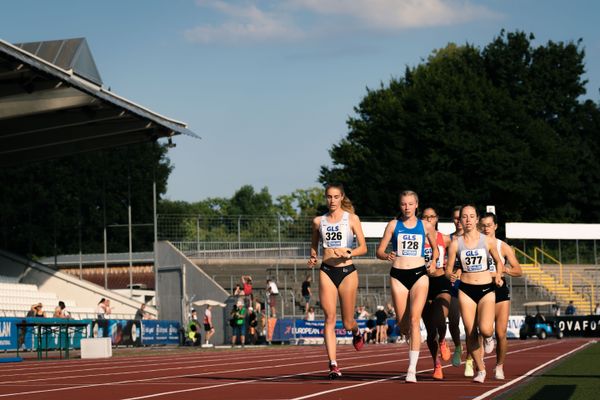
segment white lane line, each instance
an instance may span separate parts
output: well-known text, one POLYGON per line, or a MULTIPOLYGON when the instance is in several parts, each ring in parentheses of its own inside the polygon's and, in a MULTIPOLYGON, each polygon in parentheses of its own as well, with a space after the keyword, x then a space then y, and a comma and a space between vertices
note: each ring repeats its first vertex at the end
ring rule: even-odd
POLYGON ((545 363, 535 368, 530 370, 523 375, 510 381, 505 384, 495 388, 471 400, 481 400, 520 381, 530 376, 539 370, 547 366, 552 363, 557 361, 569 355, 582 349, 593 342, 587 342, 582 345, 545 363))
MULTIPOLYGON (((303 396, 297 397, 289 400, 301 400, 310 398, 339 391, 346 390, 368 385, 379 383, 401 378, 405 376, 405 374, 401 374, 396 376, 384 378, 375 381, 371 381, 362 383, 328 390, 314 393, 303 396)), ((557 344, 552 342, 551 344, 547 344, 536 346, 526 348, 506 353, 508 354, 513 354, 519 352, 531 350, 549 346, 557 344)), ((417 374, 432 371, 433 368, 417 371, 417 374)), ((442 367, 444 368, 451 367, 451 363, 450 364, 442 367)), ((491 355, 486 358, 494 357, 496 355, 491 355)))
MULTIPOLYGON (((141 396, 126 398, 121 400, 141 400, 160 396, 190 392, 224 387, 257 382, 262 382, 300 376, 315 373, 327 372, 323 370, 316 370, 302 373, 265 378, 255 379, 247 381, 241 381, 231 382, 197 388, 183 389, 157 393, 141 396)), ((405 376, 405 374, 393 377, 381 379, 375 381, 371 381, 359 384, 322 392, 323 394, 348 388, 357 387, 399 378, 405 376)), ((370 366, 377 365, 382 365, 391 363, 395 363, 409 360, 406 358, 402 359, 397 359, 381 362, 372 363, 346 367, 343 369, 345 370, 370 366)), ((528 347, 528 349, 539 348, 552 345, 550 344, 543 345, 532 347, 528 347)), ((308 398, 315 396, 315 394, 297 398, 296 399, 308 398)), ((420 356, 419 359, 431 357, 427 353, 426 355, 420 356)), ((433 369, 418 371, 420 373, 430 371, 433 369)), ((452 366, 450 364, 443 367, 445 368, 452 366)), ((526 350, 524 349, 514 351, 516 352, 526 350)), ((491 358, 496 356, 487 356, 491 358)))
MULTIPOLYGON (((247 371, 292 366, 311 364, 323 361, 321 360, 288 364, 272 365, 267 365, 251 368, 244 368, 231 370, 213 371, 195 374, 191 373, 180 375, 164 376, 142 379, 137 379, 112 382, 106 382, 94 384, 80 385, 71 386, 71 387, 40 390, 25 392, 20 392, 4 394, 0 394, 0 397, 9 397, 30 394, 34 394, 72 390, 94 387, 118 385, 132 383, 137 383, 168 379, 192 377, 226 373, 243 372, 247 371)), ((350 358, 349 359, 377 357, 384 356, 379 352, 371 351, 369 355, 362 355, 350 358)), ((189 367, 179 367, 177 368, 164 368, 159 371, 162 371, 176 369, 186 369, 189 367)), ((113 373, 109 374, 98 374, 95 376, 104 375, 116 375, 113 373)), ((395 352, 392 356, 398 356, 397 352, 395 352)), ((246 382, 236 382, 238 385, 246 382)), ((322 359, 322 354, 317 356, 322 359)), ((151 371, 140 371, 146 373, 151 371)), ((311 357, 303 357, 306 358, 313 358, 311 357)))
MULTIPOLYGON (((204 358, 200 359, 196 356, 190 360, 191 357, 181 358, 169 358, 148 364, 147 360, 129 360, 129 362, 122 362, 117 365, 112 366, 104 365, 85 364, 77 365, 71 364, 65 368, 54 371, 45 371, 41 368, 29 369, 24 370, 33 372, 35 369, 35 374, 45 376, 41 378, 17 381, 0 381, 1 384, 20 382, 18 383, 52 380, 56 378, 51 375, 59 374, 67 378, 80 378, 106 375, 107 374, 93 375, 71 375, 72 368, 76 368, 74 372, 86 372, 99 370, 103 371, 119 369, 127 369, 117 374, 122 375, 128 373, 142 373, 147 370, 131 371, 131 367, 140 365, 146 368, 154 366, 163 366, 166 364, 171 364, 186 363, 186 367, 207 367, 232 364, 230 362, 223 364, 211 364, 212 361, 216 361, 223 360, 223 356, 214 358, 204 358), (193 364, 195 362, 200 364, 193 364)), ((269 361, 273 360, 275 356, 280 357, 284 357, 290 355, 295 355, 295 353, 276 353, 278 354, 264 355, 257 354, 252 356, 252 360, 245 362, 254 364, 258 361, 265 359, 269 361)), ((16 376, 21 377, 24 372, 12 374, 3 374, 0 376, 4 379, 16 376)), ((315 351, 307 353, 316 356, 322 354, 322 351, 315 351)), ((61 366, 57 366, 52 368, 57 370, 61 366)), ((22 370, 17 368, 10 372, 22 370)), ((246 363, 242 361, 239 363, 246 363)), ((158 370, 165 370, 163 368, 158 370)))

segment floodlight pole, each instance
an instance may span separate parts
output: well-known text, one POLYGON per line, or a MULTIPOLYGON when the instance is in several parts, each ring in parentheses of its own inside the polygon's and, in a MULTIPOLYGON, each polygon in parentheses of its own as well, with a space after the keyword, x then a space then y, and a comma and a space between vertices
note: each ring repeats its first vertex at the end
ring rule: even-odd
POLYGON ((154 259, 154 277, 155 281, 154 288, 155 293, 154 296, 154 306, 160 314, 159 310, 158 289, 158 257, 157 253, 158 249, 157 219, 157 197, 156 182, 156 178, 154 175, 153 186, 153 211, 154 233, 153 251, 154 259))

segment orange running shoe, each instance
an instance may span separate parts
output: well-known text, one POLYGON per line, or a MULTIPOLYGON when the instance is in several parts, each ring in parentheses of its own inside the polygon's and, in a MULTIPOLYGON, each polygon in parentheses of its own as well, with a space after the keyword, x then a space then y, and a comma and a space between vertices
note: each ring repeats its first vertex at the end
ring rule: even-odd
POLYGON ((442 365, 438 363, 438 364, 435 365, 434 371, 432 376, 434 380, 443 380, 444 376, 443 375, 442 365))
POLYGON ((450 360, 451 356, 451 353, 449 349, 445 340, 442 340, 440 343, 440 351, 441 357, 443 361, 447 361, 450 360))

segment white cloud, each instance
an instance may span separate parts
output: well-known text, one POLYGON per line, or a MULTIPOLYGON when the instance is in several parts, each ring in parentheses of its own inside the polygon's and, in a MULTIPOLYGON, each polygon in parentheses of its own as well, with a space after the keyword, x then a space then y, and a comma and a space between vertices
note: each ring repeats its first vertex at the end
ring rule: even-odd
POLYGON ((282 41, 300 39, 303 33, 293 25, 287 15, 274 11, 265 11, 258 8, 255 4, 249 3, 238 5, 219 0, 197 0, 199 6, 211 8, 225 16, 226 20, 221 25, 202 25, 185 31, 186 38, 193 42, 209 43, 214 42, 226 42, 231 43, 251 41, 257 42, 266 41, 282 41))
POLYGON ((264 0, 229 1, 221 0, 196 0, 200 7, 211 9, 223 18, 222 23, 203 25, 187 30, 185 34, 188 40, 201 43, 222 42, 234 43, 241 42, 288 41, 321 36, 333 31, 343 31, 348 32, 358 29, 365 29, 375 31, 389 31, 460 24, 478 19, 498 19, 499 14, 483 6, 473 4, 467 0, 284 0, 280 1, 264 0), (331 19, 335 19, 335 29, 331 25, 331 19), (302 17, 303 23, 298 23, 302 17))
POLYGON ((290 0, 290 4, 300 9, 308 10, 320 15, 341 16, 350 17, 372 29, 379 30, 393 30, 450 25, 462 23, 481 18, 496 18, 498 15, 485 7, 471 4, 467 1, 451 0, 290 0))

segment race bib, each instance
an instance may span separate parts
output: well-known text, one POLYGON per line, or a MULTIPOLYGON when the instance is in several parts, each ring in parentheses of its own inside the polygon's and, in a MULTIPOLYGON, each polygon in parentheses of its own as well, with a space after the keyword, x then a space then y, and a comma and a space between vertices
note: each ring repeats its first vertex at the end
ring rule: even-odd
MULTIPOLYGON (((436 269, 442 269, 443 267, 443 263, 445 255, 445 249, 442 245, 438 245, 438 250, 439 254, 438 258, 436 262, 436 269)), ((432 260, 433 254, 432 248, 428 246, 426 246, 424 250, 425 254, 424 258, 425 258, 426 265, 429 266, 432 260)))
POLYGON ((328 248, 337 248, 346 247, 347 241, 345 237, 348 231, 348 225, 339 223, 339 224, 326 226, 322 233, 323 247, 328 248))
POLYGON ((419 234, 399 234, 397 238, 397 255, 405 257, 421 257, 423 245, 423 236, 419 234))
POLYGON ((460 256, 463 269, 464 272, 478 272, 487 270, 488 266, 487 264, 488 262, 487 252, 483 249, 476 249, 472 250, 463 250, 460 256))

